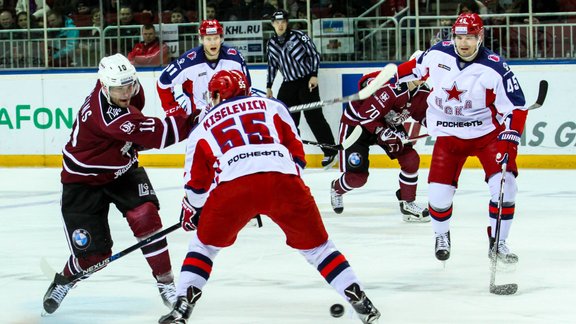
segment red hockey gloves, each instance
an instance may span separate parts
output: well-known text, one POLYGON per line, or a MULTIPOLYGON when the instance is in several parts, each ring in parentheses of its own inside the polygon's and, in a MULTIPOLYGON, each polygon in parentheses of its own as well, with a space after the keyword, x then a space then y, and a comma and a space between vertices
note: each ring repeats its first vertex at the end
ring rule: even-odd
POLYGON ((397 153, 402 151, 404 147, 404 142, 403 142, 406 138, 406 134, 401 131, 396 131, 390 128, 387 128, 378 133, 378 137, 377 140, 378 144, 387 149, 388 153, 397 153))
POLYGON ((517 147, 520 142, 521 137, 520 133, 514 130, 506 130, 501 132, 498 136, 496 162, 500 164, 506 162, 515 161, 517 154, 517 147))
POLYGON ((167 106, 168 107, 163 107, 167 116, 174 116, 187 117, 188 115, 186 111, 181 105, 176 102, 174 102, 167 106))
POLYGON ((196 230, 201 212, 202 208, 196 208, 191 205, 185 196, 182 201, 182 208, 180 216, 180 220, 181 226, 185 231, 191 231, 196 230))

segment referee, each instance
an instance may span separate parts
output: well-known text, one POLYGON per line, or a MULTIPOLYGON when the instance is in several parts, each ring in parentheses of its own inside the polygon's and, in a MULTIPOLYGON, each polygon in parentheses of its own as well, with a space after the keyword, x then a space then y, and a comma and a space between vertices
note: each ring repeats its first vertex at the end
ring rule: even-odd
MULTIPOLYGON (((278 70, 282 73, 284 79, 276 98, 289 107, 297 105, 320 101, 317 76, 320 62, 320 55, 311 39, 302 31, 290 29, 288 25, 288 14, 284 9, 274 12, 271 19, 275 34, 268 42, 267 46, 268 54, 267 81, 267 98, 273 97, 272 85, 278 70)), ((335 144, 332 132, 320 108, 303 112, 305 117, 317 141, 321 143, 335 144)), ((337 151, 323 148, 324 157, 321 163, 324 168, 331 168, 336 162, 337 151)), ((295 124, 299 126, 300 116, 300 111, 292 114, 295 124)))

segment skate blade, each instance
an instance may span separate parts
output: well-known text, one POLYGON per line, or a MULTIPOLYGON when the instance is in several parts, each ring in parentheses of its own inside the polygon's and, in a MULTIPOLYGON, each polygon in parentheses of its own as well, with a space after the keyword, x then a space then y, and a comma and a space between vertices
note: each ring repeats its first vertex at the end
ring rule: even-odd
POLYGON ((427 223, 431 221, 431 218, 429 217, 424 217, 420 218, 415 216, 409 215, 403 215, 403 221, 409 223, 427 223))

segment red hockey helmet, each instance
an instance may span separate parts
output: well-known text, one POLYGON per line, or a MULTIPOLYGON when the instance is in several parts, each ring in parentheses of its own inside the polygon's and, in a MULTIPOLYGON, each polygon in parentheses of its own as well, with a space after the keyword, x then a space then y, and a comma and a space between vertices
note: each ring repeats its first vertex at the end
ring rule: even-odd
POLYGON ((246 76, 242 71, 236 70, 230 70, 230 71, 236 78, 239 83, 240 89, 244 89, 245 93, 240 95, 247 95, 250 93, 250 89, 251 85, 246 76))
POLYGON ((213 35, 223 35, 223 28, 221 24, 215 19, 211 20, 203 20, 199 28, 200 36, 213 35))
POLYGON ((223 100, 229 99, 238 96, 244 96, 248 94, 248 86, 246 81, 242 80, 239 74, 243 75, 243 73, 239 71, 233 72, 226 70, 221 70, 214 74, 210 81, 208 85, 208 89, 211 98, 215 98, 216 93, 220 95, 220 99, 223 100))
POLYGON ((483 22, 479 15, 475 13, 464 13, 459 15, 452 27, 452 35, 465 35, 469 34, 476 35, 480 35, 483 30, 483 22))

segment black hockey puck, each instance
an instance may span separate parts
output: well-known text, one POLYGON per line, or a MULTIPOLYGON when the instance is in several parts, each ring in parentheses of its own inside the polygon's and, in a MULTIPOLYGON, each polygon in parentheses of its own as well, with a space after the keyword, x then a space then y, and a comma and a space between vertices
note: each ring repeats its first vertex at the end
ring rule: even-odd
POLYGON ((330 308, 330 313, 332 317, 338 318, 342 316, 343 316, 345 310, 343 305, 339 304, 333 304, 330 308))

